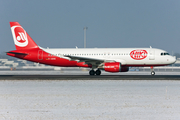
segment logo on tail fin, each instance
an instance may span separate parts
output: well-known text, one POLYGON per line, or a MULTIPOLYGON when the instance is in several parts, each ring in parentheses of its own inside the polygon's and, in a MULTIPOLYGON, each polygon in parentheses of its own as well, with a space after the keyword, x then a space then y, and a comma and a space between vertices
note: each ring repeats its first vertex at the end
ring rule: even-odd
POLYGON ((28 40, 26 31, 20 26, 14 26, 12 27, 11 28, 12 32, 15 44, 16 45, 20 47, 24 47, 28 45, 28 40))

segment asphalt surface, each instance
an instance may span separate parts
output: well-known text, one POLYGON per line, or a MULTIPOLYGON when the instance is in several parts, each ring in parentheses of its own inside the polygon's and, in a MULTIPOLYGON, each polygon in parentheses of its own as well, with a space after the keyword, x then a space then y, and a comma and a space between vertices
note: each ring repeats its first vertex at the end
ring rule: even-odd
POLYGON ((155 76, 147 75, 102 75, 98 76, 94 75, 96 76, 84 75, 0 75, 0 80, 180 80, 180 75, 153 75, 155 76))

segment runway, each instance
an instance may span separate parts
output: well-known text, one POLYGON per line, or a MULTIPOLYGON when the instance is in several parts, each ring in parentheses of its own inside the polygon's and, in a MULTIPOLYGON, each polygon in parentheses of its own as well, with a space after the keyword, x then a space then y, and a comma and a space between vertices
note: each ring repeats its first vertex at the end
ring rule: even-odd
POLYGON ((153 76, 149 75, 104 75, 98 76, 82 75, 0 75, 0 80, 180 80, 180 75, 157 75, 153 76))
POLYGON ((0 80, 180 80, 180 73, 178 72, 156 72, 156 75, 152 76, 151 76, 149 72, 136 72, 118 73, 112 73, 102 72, 102 75, 98 76, 96 75, 92 76, 88 75, 88 72, 86 71, 65 71, 61 72, 57 71, 1 71, 0 74, 0 80))

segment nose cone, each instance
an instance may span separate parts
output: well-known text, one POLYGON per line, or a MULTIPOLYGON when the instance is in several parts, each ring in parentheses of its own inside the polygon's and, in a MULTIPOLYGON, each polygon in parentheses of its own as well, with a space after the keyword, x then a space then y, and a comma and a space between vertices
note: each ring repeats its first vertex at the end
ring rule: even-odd
POLYGON ((176 57, 175 56, 171 56, 170 60, 171 64, 175 63, 176 61, 176 57))

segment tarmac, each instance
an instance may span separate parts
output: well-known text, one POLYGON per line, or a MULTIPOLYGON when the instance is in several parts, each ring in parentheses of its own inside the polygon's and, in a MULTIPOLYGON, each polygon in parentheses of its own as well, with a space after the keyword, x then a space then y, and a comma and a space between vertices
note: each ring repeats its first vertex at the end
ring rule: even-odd
POLYGON ((82 75, 0 75, 0 80, 180 80, 180 75, 157 75, 153 76, 149 75, 104 75, 98 76, 82 75))
POLYGON ((0 80, 180 80, 180 73, 178 72, 156 72, 156 75, 152 76, 149 72, 136 72, 118 73, 112 73, 102 72, 102 75, 97 76, 99 75, 90 76, 87 71, 81 71, 72 72, 66 71, 62 72, 56 71, 3 71, 5 72, 0 72, 0 80))

